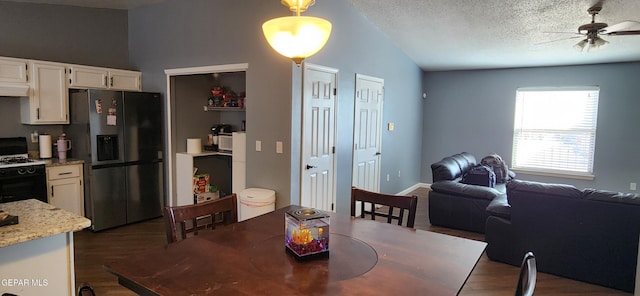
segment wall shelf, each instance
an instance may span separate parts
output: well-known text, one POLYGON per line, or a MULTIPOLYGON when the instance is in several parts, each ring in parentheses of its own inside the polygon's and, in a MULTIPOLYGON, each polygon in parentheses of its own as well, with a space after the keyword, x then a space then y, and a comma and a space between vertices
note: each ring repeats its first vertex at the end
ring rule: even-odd
POLYGON ((205 112, 210 111, 216 111, 235 112, 244 112, 245 110, 245 108, 233 107, 219 107, 207 106, 203 106, 203 108, 205 112))

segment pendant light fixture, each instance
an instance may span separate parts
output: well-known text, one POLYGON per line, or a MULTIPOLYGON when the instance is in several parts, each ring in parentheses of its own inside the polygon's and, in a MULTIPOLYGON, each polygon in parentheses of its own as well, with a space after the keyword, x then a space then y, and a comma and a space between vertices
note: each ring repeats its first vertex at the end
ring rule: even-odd
POLYGON ((326 43, 330 35, 332 26, 330 22, 321 18, 305 16, 300 16, 300 13, 306 11, 308 7, 314 4, 316 0, 282 0, 281 3, 285 6, 289 7, 290 11, 295 12, 296 16, 289 16, 272 19, 264 23, 262 27, 265 37, 272 48, 280 54, 289 58, 299 66, 304 59, 318 52, 326 43))

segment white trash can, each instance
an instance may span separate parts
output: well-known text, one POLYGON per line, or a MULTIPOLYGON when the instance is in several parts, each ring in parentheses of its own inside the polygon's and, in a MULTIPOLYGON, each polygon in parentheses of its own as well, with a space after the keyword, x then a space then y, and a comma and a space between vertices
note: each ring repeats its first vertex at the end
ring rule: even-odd
POLYGON ((238 201, 239 205, 238 209, 239 213, 239 217, 238 221, 243 221, 275 210, 275 202, 276 198, 274 190, 258 188, 248 188, 241 191, 238 195, 238 201))

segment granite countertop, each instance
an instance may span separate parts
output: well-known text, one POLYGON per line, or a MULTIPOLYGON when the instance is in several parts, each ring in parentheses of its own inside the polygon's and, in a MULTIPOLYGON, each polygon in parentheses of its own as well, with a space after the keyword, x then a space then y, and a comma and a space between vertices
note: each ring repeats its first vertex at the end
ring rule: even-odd
POLYGON ((74 159, 70 158, 68 159, 62 160, 55 158, 51 158, 53 159, 41 159, 45 161, 45 165, 46 167, 59 166, 69 165, 82 164, 84 163, 84 161, 79 159, 74 159))
POLYGON ((54 206, 35 199, 26 200, 0 204, 0 209, 14 216, 19 216, 19 224, 0 227, 0 247, 3 247, 62 233, 81 230, 91 225, 91 220, 86 218, 58 208, 54 206))

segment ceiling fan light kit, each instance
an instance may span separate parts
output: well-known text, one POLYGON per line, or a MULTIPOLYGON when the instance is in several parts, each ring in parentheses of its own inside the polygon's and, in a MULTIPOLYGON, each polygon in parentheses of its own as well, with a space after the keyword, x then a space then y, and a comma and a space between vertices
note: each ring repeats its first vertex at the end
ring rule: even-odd
POLYGON ((289 10, 297 14, 294 16, 289 16, 272 19, 264 23, 262 27, 265 37, 272 48, 278 53, 291 59, 299 66, 304 59, 316 53, 324 47, 330 35, 332 27, 330 22, 321 18, 305 16, 300 16, 300 12, 306 11, 308 7, 314 4, 316 0, 282 0, 281 3, 289 8, 289 10))
POLYGON ((571 39, 581 37, 585 37, 573 46, 577 51, 583 52, 589 52, 600 48, 608 44, 608 41, 600 37, 602 35, 618 35, 622 36, 631 35, 640 35, 640 22, 636 21, 626 21, 610 26, 606 23, 599 23, 595 22, 595 17, 602 9, 601 2, 600 4, 592 7, 586 11, 592 16, 591 22, 578 27, 578 32, 576 37, 566 38, 571 39))

